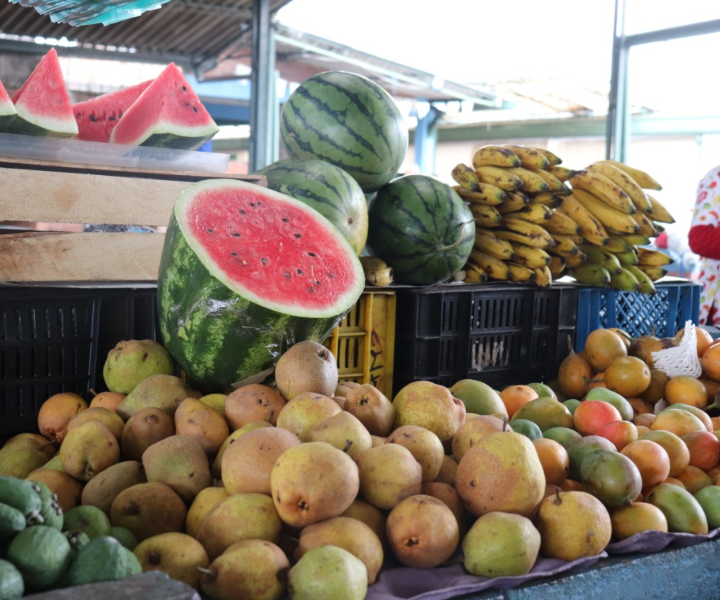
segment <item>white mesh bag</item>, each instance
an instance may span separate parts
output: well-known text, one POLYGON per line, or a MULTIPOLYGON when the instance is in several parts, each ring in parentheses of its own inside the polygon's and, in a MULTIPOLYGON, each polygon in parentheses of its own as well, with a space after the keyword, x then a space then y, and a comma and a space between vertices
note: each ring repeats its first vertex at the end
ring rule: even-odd
POLYGON ((702 367, 699 359, 697 355, 697 336, 695 328, 691 320, 686 321, 682 342, 678 346, 658 351, 652 352, 653 366, 664 373, 670 378, 680 376, 700 377, 702 373, 702 367))

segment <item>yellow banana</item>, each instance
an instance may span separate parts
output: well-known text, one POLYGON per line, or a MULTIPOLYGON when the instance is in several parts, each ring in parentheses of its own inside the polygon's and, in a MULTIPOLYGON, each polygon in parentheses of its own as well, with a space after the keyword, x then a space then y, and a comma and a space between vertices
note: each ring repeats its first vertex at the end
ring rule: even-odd
POLYGON ((475 236, 474 248, 501 260, 515 260, 515 253, 513 247, 508 241, 498 237, 490 231, 477 228, 475 236))
POLYGON ((655 294, 657 290, 649 276, 644 272, 635 266, 631 265, 626 265, 625 268, 633 275, 634 275, 638 282, 640 287, 640 292, 649 295, 655 294))
POLYGON ((562 197, 556 193, 548 192, 541 192, 543 193, 533 194, 531 198, 532 202, 542 204, 551 208, 556 208, 562 205, 562 197))
POLYGON ((542 204, 530 203, 522 208, 518 211, 509 214, 508 216, 514 217, 534 223, 544 225, 548 220, 552 218, 552 210, 542 204))
POLYGON ((577 254, 580 250, 576 244, 572 240, 565 236, 559 235, 552 235, 554 242, 555 240, 555 245, 551 250, 552 253, 562 256, 572 256, 577 254))
POLYGON ((567 272, 578 281, 586 285, 598 287, 606 287, 610 285, 611 279, 609 272, 605 268, 600 265, 588 263, 575 267, 570 267, 567 272))
POLYGON ((513 243, 512 248, 515 255, 514 261, 527 267, 532 269, 547 266, 552 258, 550 256, 546 251, 541 248, 528 246, 523 244, 513 243))
POLYGON ((663 204, 651 195, 647 194, 649 200, 652 207, 651 217, 655 221, 663 223, 673 223, 676 221, 673 217, 663 204))
POLYGON ((602 174, 593 171, 585 170, 581 170, 569 181, 574 190, 579 189, 588 192, 596 197, 610 207, 625 214, 632 214, 636 212, 636 209, 627 193, 619 186, 602 174))
POLYGON ((589 245, 583 245, 580 249, 587 255, 587 262, 600 265, 607 269, 609 273, 620 273, 623 267, 617 257, 613 253, 605 251, 605 250, 597 246, 589 245))
POLYGON ((562 159, 558 156, 552 152, 546 149, 542 148, 534 147, 534 149, 544 155, 548 160, 551 167, 559 165, 562 163, 562 159))
MULTIPOLYGON (((571 197, 575 197, 580 204, 596 217, 605 227, 609 227, 617 231, 628 233, 634 233, 639 231, 639 226, 631 215, 624 213, 609 206, 592 194, 582 189, 574 189, 573 193, 571 197)), ((583 232, 584 237, 590 238, 583 232)))
POLYGON ((611 237, 617 237, 631 246, 639 246, 646 245, 650 243, 650 238, 639 234, 614 233, 611 237))
POLYGON ((567 264, 563 258, 558 256, 553 256, 548 266, 552 276, 554 280, 562 276, 565 272, 567 268, 567 264))
POLYGON ((381 258, 364 256, 359 257, 367 282, 376 286, 385 286, 393 283, 393 273, 392 268, 387 265, 381 258))
POLYGON ((480 181, 476 171, 472 168, 462 163, 460 163, 452 169, 451 174, 452 178, 458 183, 461 188, 472 191, 479 191, 479 185, 480 181))
POLYGON ((565 195, 570 192, 570 189, 559 179, 546 170, 539 169, 531 171, 534 173, 546 182, 549 187, 549 191, 560 194, 565 195))
POLYGON ((503 229, 498 229, 493 231, 497 236, 507 240, 513 243, 522 244, 533 247, 546 249, 552 247, 555 243, 551 238, 547 239, 544 237, 531 236, 516 232, 503 229))
POLYGON ((523 181, 516 175, 510 172, 509 168, 504 168, 486 165, 475 168, 478 179, 482 182, 492 184, 506 191, 514 191, 522 187, 523 181))
POLYGON ((567 216, 577 223, 580 229, 580 234, 591 243, 597 245, 603 245, 609 242, 608 234, 601 222, 589 211, 580 203, 574 195, 569 195, 564 198, 561 206, 556 210, 567 216))
POLYGON ((603 247, 610 252, 626 252, 630 250, 633 246, 626 240, 619 236, 613 235, 608 236, 610 239, 608 244, 603 247))
POLYGON ((630 292, 640 291, 640 284, 636 277, 629 271, 623 268, 619 273, 614 273, 610 272, 610 286, 621 291, 632 291, 630 292))
POLYGON ((499 227, 502 221, 502 217, 498 211, 493 207, 480 204, 470 204, 470 209, 473 215, 476 224, 483 227, 499 227))
POLYGON ((653 178, 647 173, 639 169, 637 169, 618 161, 608 160, 599 161, 599 162, 610 164, 620 169, 630 176, 643 189, 657 190, 661 190, 662 186, 653 178))
POLYGON ((577 245, 582 245, 588 243, 586 239, 579 235, 569 235, 559 234, 563 236, 572 241, 577 245))
POLYGON ((507 266, 506 263, 480 251, 472 250, 469 257, 468 262, 476 265, 482 269, 487 275, 489 278, 499 280, 510 280, 510 271, 507 266))
POLYGON ((521 166, 521 160, 512 150, 506 147, 497 145, 486 145, 477 150, 473 157, 473 164, 475 168, 482 166, 513 167, 521 166))
POLYGON ((551 191, 547 182, 541 177, 537 175, 535 171, 522 167, 521 167, 507 169, 508 172, 518 177, 521 181, 520 190, 531 193, 538 193, 551 191))
POLYGON ((572 178, 578 171, 571 169, 565 167, 553 165, 547 169, 547 171, 563 182, 566 182, 572 178))
POLYGON ((464 279, 465 283, 485 283, 488 279, 487 275, 483 269, 476 265, 472 263, 468 262, 464 267, 465 273, 465 277, 464 279))
POLYGON ((502 223, 503 228, 511 231, 532 237, 537 237, 552 241, 552 238, 548 232, 540 225, 519 219, 513 218, 509 215, 504 215, 502 223))
POLYGON ((502 204, 497 207, 498 211, 502 214, 505 214, 518 211, 529 203, 530 201, 528 196, 521 192, 508 192, 506 199, 502 204))
POLYGON ((639 228, 638 232, 642 235, 649 237, 655 237, 659 235, 659 232, 654 223, 644 214, 639 212, 631 216, 633 217, 639 228))
POLYGON ((552 274, 549 267, 545 266, 534 270, 536 275, 535 282, 538 286, 543 287, 547 287, 551 286, 552 282, 552 274))
POLYGON ((490 206, 495 206, 501 204, 506 198, 506 192, 496 186, 478 181, 478 189, 474 192, 458 186, 453 186, 453 188, 461 197, 465 201, 482 204, 490 206))
POLYGON ((653 222, 653 225, 657 233, 657 235, 665 231, 665 227, 659 222, 653 222))
POLYGON ((638 258, 637 266, 651 266, 660 267, 668 265, 672 263, 673 259, 665 253, 659 251, 643 248, 637 248, 638 258))
POLYGON ((550 166, 550 162, 546 156, 536 148, 524 146, 512 145, 504 145, 504 147, 509 149, 519 157, 521 166, 527 169, 544 169, 550 166))
POLYGON ((647 213, 652 212, 652 205, 644 190, 625 172, 610 164, 601 162, 597 162, 590 165, 587 169, 605 176, 611 181, 620 187, 629 197, 637 210, 647 213))
POLYGON ((647 275, 653 282, 658 280, 665 276, 668 271, 659 266, 653 266, 637 264, 636 267, 647 275))
POLYGON ((514 282, 533 282, 536 278, 536 274, 534 270, 520 264, 508 262, 506 264, 510 272, 510 280, 514 282))
POLYGON ((551 218, 543 223, 543 227, 551 234, 570 235, 575 235, 580 233, 580 227, 576 222, 566 215, 554 209, 551 213, 551 218))
POLYGON ((583 265, 587 262, 587 257, 584 252, 580 251, 577 255, 573 256, 568 256, 562 257, 565 261, 568 268, 576 268, 583 265))

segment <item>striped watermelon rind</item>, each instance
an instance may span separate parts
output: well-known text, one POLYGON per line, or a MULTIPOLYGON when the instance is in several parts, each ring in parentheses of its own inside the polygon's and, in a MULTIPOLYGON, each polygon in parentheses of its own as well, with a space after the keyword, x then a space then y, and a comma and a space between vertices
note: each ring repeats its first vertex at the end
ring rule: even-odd
POLYGON ((425 175, 414 174, 400 177, 379 190, 369 205, 369 231, 367 246, 371 255, 380 257, 393 268, 395 282, 412 285, 430 285, 449 279, 466 263, 474 244, 475 225, 472 213, 466 204, 452 188, 436 179, 425 175))
POLYGON ((276 161, 258 172, 267 178, 269 188, 290 196, 312 207, 333 223, 355 249, 358 255, 364 250, 368 229, 368 214, 365 196, 356 181, 341 169, 325 161, 317 160, 286 160, 276 161))
POLYGON ((339 71, 328 71, 309 78, 298 87, 283 106, 281 113, 281 136, 291 158, 302 160, 318 159, 326 161, 342 169, 352 176, 366 193, 374 191, 390 181, 399 171, 408 147, 408 131, 401 113, 391 96, 371 80, 356 74, 339 71))
POLYGON ((303 340, 323 341, 357 301, 364 288, 364 276, 361 265, 350 245, 328 221, 314 210, 287 196, 250 184, 227 180, 214 180, 194 184, 185 189, 178 198, 167 231, 158 276, 158 313, 163 344, 196 386, 205 391, 229 391, 233 384, 258 374, 271 367, 283 351, 293 344, 303 340), (184 221, 185 211, 195 194, 205 189, 225 189, 232 191, 244 190, 256 194, 267 202, 274 200, 300 205, 310 218, 317 220, 327 232, 337 240, 347 255, 352 283, 329 308, 318 309, 284 305, 276 299, 261 298, 244 288, 241 281, 229 279, 193 238, 184 221))

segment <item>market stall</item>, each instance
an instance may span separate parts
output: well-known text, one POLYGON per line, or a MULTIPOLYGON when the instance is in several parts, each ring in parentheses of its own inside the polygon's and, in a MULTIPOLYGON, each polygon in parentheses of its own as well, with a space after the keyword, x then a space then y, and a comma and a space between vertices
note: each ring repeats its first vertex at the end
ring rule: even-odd
POLYGON ((652 247, 652 240, 675 218, 652 194, 662 188, 662 176, 610 159, 579 165, 542 147, 507 143, 482 145, 449 173, 453 186, 427 174, 400 174, 410 133, 394 99, 371 79, 347 71, 329 70, 303 80, 280 110, 280 135, 288 156, 248 175, 227 175, 227 156, 196 151, 217 132, 217 125, 174 63, 152 81, 72 105, 53 49, 12 97, 0 87, 0 217, 27 230, 0 234, 0 537, 0 596, 45 598, 157 596, 171 598, 408 598, 679 597, 695 581, 694 597, 711 598, 720 578, 715 565, 720 531, 719 345, 698 323, 700 284, 663 275, 670 258, 652 247), (69 224, 71 230, 40 232, 32 223, 69 224))

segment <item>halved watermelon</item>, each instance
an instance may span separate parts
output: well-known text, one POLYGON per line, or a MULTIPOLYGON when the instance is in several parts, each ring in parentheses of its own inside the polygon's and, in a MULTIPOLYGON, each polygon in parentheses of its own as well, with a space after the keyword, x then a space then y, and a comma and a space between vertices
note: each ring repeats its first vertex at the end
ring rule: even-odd
POLYGON ((0 80, 0 132, 4 131, 17 116, 17 112, 12 101, 2 83, 0 80))
POLYGON ((287 347, 304 339, 323 341, 358 299, 364 288, 363 270, 354 250, 343 236, 326 218, 309 206, 288 196, 248 183, 231 180, 208 180, 189 185, 180 195, 176 202, 166 236, 158 277, 158 312, 163 343, 195 385, 203 390, 226 391, 235 383, 258 374, 270 367, 287 347))
POLYGON ((78 131, 56 51, 53 47, 44 57, 12 99, 18 115, 10 124, 5 132, 28 135, 70 138, 77 135, 78 131))
POLYGON ((149 80, 142 83, 99 96, 73 105, 73 110, 78 126, 79 132, 76 139, 88 141, 109 142, 112 129, 116 126, 122 116, 132 104, 154 80, 149 80))
POLYGON ((197 149, 217 133, 218 127, 178 68, 174 63, 170 63, 164 70, 127 110, 120 121, 112 131, 110 138, 111 143, 174 148, 192 150, 197 149))

